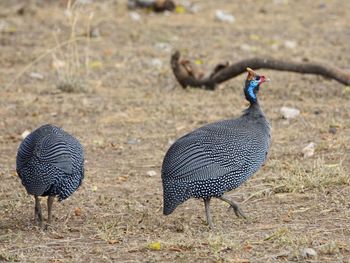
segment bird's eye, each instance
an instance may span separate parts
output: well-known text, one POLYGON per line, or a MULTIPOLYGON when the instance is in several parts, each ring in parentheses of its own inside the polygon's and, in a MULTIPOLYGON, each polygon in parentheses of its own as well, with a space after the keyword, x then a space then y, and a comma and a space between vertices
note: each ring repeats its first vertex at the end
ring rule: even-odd
POLYGON ((260 76, 255 76, 254 79, 255 80, 259 81, 260 80, 260 76))

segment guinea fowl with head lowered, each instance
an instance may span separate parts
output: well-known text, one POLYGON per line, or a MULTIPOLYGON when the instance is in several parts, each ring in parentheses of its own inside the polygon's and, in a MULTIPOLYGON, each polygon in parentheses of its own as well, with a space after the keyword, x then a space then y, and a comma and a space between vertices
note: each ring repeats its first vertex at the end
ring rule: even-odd
POLYGON ((55 196, 58 196, 58 200, 61 201, 69 197, 81 184, 84 177, 84 158, 83 149, 79 141, 62 129, 50 124, 47 124, 40 127, 27 136, 20 145, 17 153, 16 168, 19 176, 28 193, 35 196, 35 222, 42 226, 42 216, 39 196, 48 196, 48 223, 51 223, 52 215, 52 205, 55 196))
POLYGON ((210 211, 210 201, 213 196, 228 203, 238 217, 246 218, 239 205, 224 196, 225 193, 238 187, 257 171, 265 161, 270 146, 270 126, 261 109, 257 98, 257 94, 261 84, 270 80, 247 67, 248 75, 244 87, 245 98, 249 101, 250 105, 239 118, 217 122, 199 128, 180 138, 170 147, 165 156, 162 167, 162 175, 164 206, 163 214, 170 215, 178 205, 191 198, 200 198, 204 199, 207 222, 212 229, 214 227, 210 211))

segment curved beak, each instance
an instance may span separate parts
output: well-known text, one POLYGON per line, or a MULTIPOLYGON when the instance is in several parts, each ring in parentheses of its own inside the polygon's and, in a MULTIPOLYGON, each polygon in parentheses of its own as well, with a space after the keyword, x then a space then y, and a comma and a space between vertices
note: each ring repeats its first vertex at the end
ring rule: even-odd
POLYGON ((259 84, 266 82, 269 82, 270 80, 271 79, 264 77, 266 76, 260 76, 260 80, 259 84))

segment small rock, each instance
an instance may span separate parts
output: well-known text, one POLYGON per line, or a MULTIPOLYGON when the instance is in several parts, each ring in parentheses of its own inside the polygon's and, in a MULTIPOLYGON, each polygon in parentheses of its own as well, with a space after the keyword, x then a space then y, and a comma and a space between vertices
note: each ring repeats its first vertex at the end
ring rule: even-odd
POLYGON ((151 65, 156 68, 161 69, 163 65, 163 63, 160 59, 156 58, 154 60, 153 58, 150 62, 151 65))
POLYGON ((251 51, 252 49, 252 47, 248 44, 242 44, 240 47, 241 50, 246 51, 251 51))
POLYGON ((97 139, 93 139, 93 143, 98 146, 100 146, 100 147, 104 145, 105 141, 103 138, 95 138, 97 139))
POLYGON ((278 5, 279 4, 288 4, 288 0, 274 0, 274 2, 273 0, 274 4, 278 5))
POLYGON ((180 4, 186 8, 190 8, 192 5, 191 1, 186 0, 182 0, 181 2, 180 0, 180 4))
POLYGON ((309 158, 313 156, 314 154, 315 148, 315 144, 314 142, 310 142, 302 151, 304 158, 309 158))
POLYGON ((7 29, 9 26, 9 25, 6 21, 0 20, 0 32, 6 31, 6 27, 7 29))
POLYGON ((337 128, 335 127, 330 127, 328 131, 328 132, 332 134, 336 134, 337 130, 337 128))
POLYGON ((157 175, 157 172, 153 170, 151 170, 147 172, 147 174, 149 177, 153 177, 157 175))
POLYGON ((31 72, 29 75, 31 78, 36 79, 43 80, 44 78, 44 76, 40 73, 35 72, 31 72))
POLYGON ((92 0, 77 0, 77 3, 84 5, 90 4, 94 1, 92 0))
POLYGON ((140 21, 141 19, 141 15, 139 13, 135 12, 130 12, 129 15, 131 19, 131 20, 136 21, 140 21))
POLYGON ((231 14, 222 10, 216 10, 215 12, 215 16, 216 20, 223 22, 233 23, 235 21, 235 17, 231 14))
POLYGON ((21 138, 24 140, 30 133, 30 131, 29 130, 25 130, 21 135, 21 138))
POLYGON ((163 51, 167 53, 170 53, 172 50, 172 45, 168 43, 164 42, 160 42, 155 44, 155 48, 163 51))
POLYGON ((297 45, 296 41, 289 40, 285 40, 287 41, 284 41, 284 46, 289 49, 295 49, 297 45))
POLYGON ((197 3, 192 3, 191 1, 187 0, 179 0, 181 1, 176 1, 177 5, 175 11, 176 13, 180 13, 178 11, 182 9, 184 9, 182 13, 184 13, 184 11, 188 11, 192 13, 196 13, 200 11, 201 10, 201 6, 197 3))
POLYGON ((312 258, 317 256, 317 252, 314 249, 310 248, 304 248, 303 250, 302 248, 301 255, 304 258, 312 258))
POLYGON ((127 143, 133 145, 138 144, 142 141, 141 140, 136 138, 132 138, 128 140, 127 143))
POLYGON ((94 27, 92 28, 91 29, 89 35, 89 37, 93 38, 97 38, 101 36, 100 31, 98 27, 94 27))
POLYGON ((286 119, 291 119, 296 117, 300 114, 300 110, 295 108, 285 107, 281 107, 280 109, 280 113, 281 113, 283 118, 286 119))

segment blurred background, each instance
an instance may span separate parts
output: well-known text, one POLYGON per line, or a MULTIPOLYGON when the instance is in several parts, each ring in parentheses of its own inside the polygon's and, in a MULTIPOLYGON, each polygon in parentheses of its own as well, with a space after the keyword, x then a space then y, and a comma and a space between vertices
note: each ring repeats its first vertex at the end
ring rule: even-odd
POLYGON ((177 83, 170 66, 170 56, 176 49, 204 70, 211 70, 216 64, 228 61, 232 63, 252 57, 269 57, 298 62, 309 61, 336 66, 350 72, 350 2, 338 0, 326 1, 270 0, 224 1, 173 0, 174 5, 157 1, 32 0, 0 0, 0 181, 0 261, 37 262, 299 262, 350 262, 350 176, 350 87, 322 77, 262 69, 258 71, 273 80, 260 90, 260 103, 272 127, 272 143, 268 160, 263 168, 243 186, 229 193, 249 216, 249 221, 240 220, 220 202, 213 200, 212 211, 217 230, 212 233, 206 225, 202 201, 189 200, 168 217, 162 216, 162 191, 160 171, 164 154, 175 139, 204 124, 238 116, 247 105, 242 91, 245 74, 220 84, 216 90, 184 89, 177 83), (46 123, 58 125, 78 138, 84 146, 86 158, 86 172, 84 184, 72 197, 60 204, 55 204, 54 225, 47 231, 36 228, 33 223, 33 198, 27 194, 15 172, 16 151, 25 134, 46 123))

